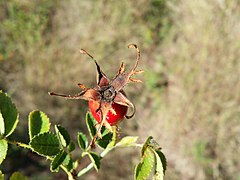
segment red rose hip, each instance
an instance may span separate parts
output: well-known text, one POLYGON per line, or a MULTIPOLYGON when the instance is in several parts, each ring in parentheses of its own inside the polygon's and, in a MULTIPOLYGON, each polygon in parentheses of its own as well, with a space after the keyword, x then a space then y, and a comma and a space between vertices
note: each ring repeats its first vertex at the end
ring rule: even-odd
MULTIPOLYGON (((107 122, 112 126, 116 125, 117 124, 123 120, 127 112, 128 107, 126 106, 121 105, 116 103, 112 103, 112 107, 116 114, 110 111, 108 111, 106 118, 107 122)), ((101 113, 100 111, 96 112, 97 111, 99 107, 99 103, 96 101, 89 101, 88 104, 89 104, 89 108, 93 116, 98 123, 102 122, 101 121, 101 113)))

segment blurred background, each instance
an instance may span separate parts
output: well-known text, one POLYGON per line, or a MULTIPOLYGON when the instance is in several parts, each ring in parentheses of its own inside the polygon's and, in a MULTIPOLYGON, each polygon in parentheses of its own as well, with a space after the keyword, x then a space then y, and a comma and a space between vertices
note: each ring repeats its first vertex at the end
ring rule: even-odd
MULTIPOLYGON (((146 72, 138 77, 143 80, 143 84, 131 83, 125 88, 128 97, 136 104, 137 112, 133 119, 124 121, 120 126, 121 135, 134 135, 140 137, 139 141, 143 142, 149 135, 153 136, 163 149, 168 161, 168 168, 165 179, 173 180, 182 179, 225 179, 240 180, 240 41, 240 0, 182 0, 178 1, 174 0, 92 1, 70 0, 66 1, 50 0, 0 0, 0 88, 11 96, 20 113, 20 120, 17 130, 12 137, 28 143, 27 125, 29 112, 36 109, 42 110, 48 115, 53 125, 60 124, 66 128, 71 134, 71 139, 76 139, 78 131, 87 132, 85 121, 85 114, 87 110, 87 103, 83 101, 67 100, 55 97, 50 97, 46 92, 53 91, 68 94, 74 94, 80 91, 76 84, 80 82, 91 88, 96 85, 96 71, 94 63, 90 61, 88 57, 79 53, 79 48, 84 48, 96 58, 104 71, 110 78, 114 77, 122 61, 126 62, 128 70, 133 64, 135 59, 135 51, 126 47, 130 43, 136 43, 141 51, 141 61, 138 69, 142 69, 146 72)), ((32 179, 66 179, 65 173, 50 173, 48 161, 28 151, 15 147, 11 147, 8 152, 9 157, 0 167, 7 176, 18 170, 32 179)), ((134 166, 139 160, 139 149, 126 149, 117 150, 110 154, 104 159, 99 173, 92 171, 81 179, 133 179, 134 166)), ((81 152, 76 152, 75 157, 79 156, 81 152)))

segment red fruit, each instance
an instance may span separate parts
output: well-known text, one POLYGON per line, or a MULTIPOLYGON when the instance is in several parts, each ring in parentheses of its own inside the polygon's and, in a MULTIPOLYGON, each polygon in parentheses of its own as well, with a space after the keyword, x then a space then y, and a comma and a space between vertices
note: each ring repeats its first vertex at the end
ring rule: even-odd
MULTIPOLYGON (((113 112, 109 111, 107 114, 106 119, 108 123, 112 126, 113 126, 117 124, 123 120, 127 112, 128 107, 126 106, 121 105, 116 103, 112 103, 112 107, 116 113, 117 114, 113 114, 113 112)), ((89 104, 89 108, 93 116, 98 123, 102 122, 101 121, 101 113, 100 111, 96 112, 97 111, 99 107, 99 103, 96 101, 91 101, 90 99, 89 104)))

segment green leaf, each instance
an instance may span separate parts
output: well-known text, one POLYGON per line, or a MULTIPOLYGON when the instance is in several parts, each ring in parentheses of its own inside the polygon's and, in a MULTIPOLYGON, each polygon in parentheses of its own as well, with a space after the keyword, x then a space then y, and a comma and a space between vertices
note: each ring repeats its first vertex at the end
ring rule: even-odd
POLYGON ((67 163, 69 162, 69 158, 67 158, 67 154, 68 155, 64 150, 61 150, 54 158, 51 164, 51 167, 50 168, 52 172, 55 171, 57 172, 60 165, 66 160, 68 161, 67 163))
POLYGON ((8 144, 6 140, 2 139, 0 141, 0 165, 2 163, 6 156, 8 148, 8 144))
POLYGON ((69 145, 70 141, 70 136, 66 129, 62 127, 59 125, 55 125, 55 130, 58 138, 60 142, 63 147, 67 147, 69 145))
POLYGON ((28 178, 19 172, 14 172, 10 178, 10 180, 28 180, 28 178))
POLYGON ((93 117, 89 111, 86 115, 86 122, 89 132, 92 138, 96 133, 96 131, 97 131, 95 126, 96 122, 96 121, 93 117))
POLYGON ((0 180, 4 180, 4 173, 3 175, 1 170, 0 172, 0 180))
POLYGON ((5 133, 5 129, 4 120, 0 111, 0 137, 5 133))
POLYGON ((155 170, 153 179, 156 180, 163 180, 164 176, 164 175, 163 171, 164 172, 162 163, 160 157, 159 157, 157 152, 155 151, 153 151, 155 155, 155 170))
POLYGON ((100 170, 100 163, 101 157, 96 154, 97 153, 90 151, 92 152, 85 152, 82 154, 83 156, 88 155, 93 164, 95 169, 96 169, 97 172, 99 168, 100 170))
POLYGON ((99 168, 100 170, 100 160, 101 160, 100 156, 99 156, 94 152, 90 152, 90 158, 91 160, 94 164, 95 169, 98 171, 99 168))
POLYGON ((152 135, 151 137, 150 135, 145 142, 141 150, 141 155, 142 157, 145 151, 151 143, 151 142, 153 139, 152 135))
POLYGON ((112 140, 113 134, 110 132, 104 127, 103 126, 101 130, 102 138, 103 139, 99 139, 99 137, 96 142, 100 147, 105 149, 112 140))
POLYGON ((72 152, 75 148, 75 146, 73 142, 71 140, 68 146, 68 149, 69 153, 72 152))
POLYGON ((165 155, 159 150, 155 150, 155 151, 160 159, 161 161, 161 162, 163 169, 163 170, 164 175, 167 168, 167 161, 165 155))
POLYGON ((117 132, 117 127, 115 126, 113 126, 113 129, 111 141, 110 141, 105 149, 105 152, 109 152, 107 151, 106 150, 106 149, 110 150, 115 147, 116 147, 115 144, 116 146, 117 132))
POLYGON ((28 121, 29 125, 29 134, 30 140, 36 135, 41 134, 39 133, 44 133, 49 131, 50 127, 49 119, 46 114, 41 111, 35 110, 37 111, 32 111, 29 115, 28 121))
POLYGON ((45 156, 53 156, 58 154, 60 150, 59 146, 59 142, 57 136, 55 134, 48 132, 45 133, 36 135, 37 136, 34 136, 30 142, 30 146, 32 147, 33 151, 34 151, 39 154, 45 156))
POLYGON ((0 111, 2 115, 4 122, 5 129, 4 136, 6 137, 12 134, 12 133, 15 129, 17 125, 18 121, 18 115, 16 107, 12 102, 9 96, 1 91, 0 92, 0 111))
POLYGON ((151 150, 150 148, 146 148, 144 152, 143 151, 143 155, 140 163, 136 166, 135 171, 135 175, 134 175, 136 180, 145 180, 150 174, 154 164, 154 155, 151 150))
POLYGON ((70 158, 69 153, 63 163, 63 165, 68 169, 66 170, 71 171, 73 169, 74 165, 74 161, 70 158))
POLYGON ((116 146, 126 147, 135 145, 138 138, 137 136, 127 136, 125 137, 120 140, 121 141, 117 143, 116 146))
POLYGON ((87 138, 85 134, 81 132, 79 132, 78 135, 78 144, 79 146, 83 151, 87 149, 86 148, 88 147, 88 142, 87 138))

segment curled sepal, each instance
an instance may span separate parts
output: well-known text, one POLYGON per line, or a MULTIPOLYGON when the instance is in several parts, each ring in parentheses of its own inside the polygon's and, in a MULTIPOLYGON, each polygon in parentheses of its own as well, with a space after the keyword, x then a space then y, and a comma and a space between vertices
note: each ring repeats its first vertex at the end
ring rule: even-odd
POLYGON ((119 92, 114 99, 114 102, 121 105, 129 107, 133 109, 133 111, 131 115, 125 115, 126 118, 129 119, 133 117, 135 113, 136 110, 134 104, 121 92, 119 92))
POLYGON ((109 84, 109 80, 105 74, 102 70, 97 62, 92 55, 87 52, 86 50, 82 49, 81 48, 80 53, 88 55, 92 60, 94 60, 97 70, 97 83, 99 87, 108 86, 109 84))
POLYGON ((124 87, 129 81, 140 82, 140 80, 134 79, 130 77, 134 75, 134 74, 138 74, 142 72, 144 71, 141 71, 135 69, 137 68, 140 58, 140 51, 136 44, 131 44, 127 47, 130 48, 135 48, 137 53, 136 57, 136 61, 133 67, 130 71, 126 73, 124 70, 124 64, 122 63, 119 69, 118 73, 112 81, 111 84, 117 92, 118 92, 124 88, 124 87))

